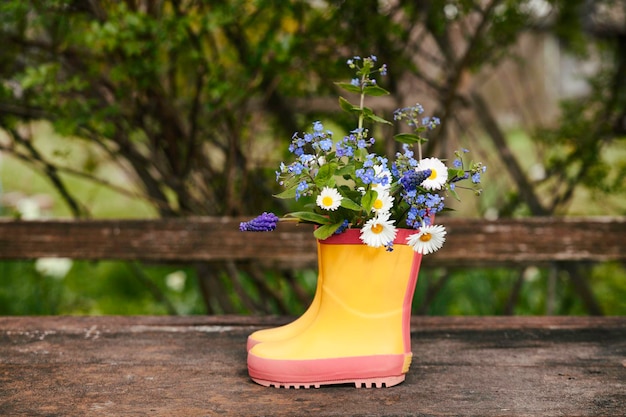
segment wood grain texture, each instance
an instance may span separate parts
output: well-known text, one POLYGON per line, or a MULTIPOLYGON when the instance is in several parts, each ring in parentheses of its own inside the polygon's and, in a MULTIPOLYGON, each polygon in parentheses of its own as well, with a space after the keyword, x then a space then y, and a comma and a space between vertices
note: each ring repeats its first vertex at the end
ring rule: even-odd
MULTIPOLYGON (((78 259, 111 259, 173 262, 182 261, 255 260, 287 267, 316 267, 316 248, 311 226, 281 223, 276 231, 263 233, 240 232, 237 227, 242 219, 224 218, 189 218, 183 219, 135 220, 108 220, 0 221, 0 259, 30 259, 42 257, 68 257, 78 259)), ((626 260, 626 217, 562 218, 541 217, 490 221, 471 219, 441 218, 440 222, 448 229, 447 242, 442 250, 424 259, 424 266, 453 265, 483 265, 537 263, 557 261, 585 261, 626 260)))
POLYGON ((347 385, 304 390, 266 388, 253 383, 247 376, 245 344, 247 335, 253 330, 286 322, 286 318, 229 316, 221 317, 191 316, 186 317, 0 317, 0 415, 15 416, 378 416, 440 416, 444 415, 517 416, 623 416, 626 409, 626 318, 612 317, 414 317, 412 321, 412 345, 414 359, 405 383, 386 389, 356 389, 347 385))

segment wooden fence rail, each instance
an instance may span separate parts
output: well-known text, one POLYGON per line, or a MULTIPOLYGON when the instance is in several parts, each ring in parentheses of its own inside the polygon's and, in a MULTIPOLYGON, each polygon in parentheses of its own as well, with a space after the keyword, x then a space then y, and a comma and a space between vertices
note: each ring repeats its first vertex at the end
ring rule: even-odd
MULTIPOLYGON (((0 221, 0 259, 30 259, 42 257, 67 257, 77 259, 104 259, 158 261, 180 261, 255 260, 289 267, 316 266, 316 249, 311 226, 280 223, 276 231, 260 233, 238 231, 241 218, 199 217, 182 219, 133 220, 96 220, 0 221)), ((428 266, 453 265, 537 264, 556 261, 626 261, 626 217, 561 218, 540 217, 490 221, 475 219, 441 218, 437 221, 447 227, 447 241, 443 249, 427 258, 428 266)))

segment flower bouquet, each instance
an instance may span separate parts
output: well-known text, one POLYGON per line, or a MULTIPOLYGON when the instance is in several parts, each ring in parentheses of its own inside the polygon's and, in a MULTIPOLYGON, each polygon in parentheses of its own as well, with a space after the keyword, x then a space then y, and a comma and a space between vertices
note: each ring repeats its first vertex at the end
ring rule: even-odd
MULTIPOLYGON (((315 296, 306 312, 295 321, 276 328, 259 330, 248 336, 248 373, 254 381, 265 386, 307 388, 330 384, 354 383, 356 387, 389 387, 403 382, 411 362, 410 323, 411 304, 422 256, 438 250, 445 241, 445 228, 431 223, 435 214, 443 211, 446 194, 456 196, 457 183, 469 179, 475 192, 485 168, 481 163, 463 163, 464 151, 458 152, 449 168, 438 158, 422 158, 423 133, 439 124, 438 118, 423 116, 424 110, 420 105, 399 109, 394 114, 394 120, 406 122, 413 131, 394 136, 404 146, 390 166, 387 158, 370 151, 375 142, 364 123, 389 123, 364 105, 366 97, 388 94, 376 81, 376 75, 385 76, 386 65, 378 66, 376 56, 362 59, 358 57, 348 60, 348 66, 356 71, 356 77, 349 83, 337 83, 340 88, 359 95, 358 106, 340 96, 339 103, 342 109, 356 116, 357 126, 338 142, 319 120, 313 123, 312 132, 293 135, 289 148, 295 159, 288 164, 282 162, 275 176, 284 189, 277 198, 309 200, 302 210, 287 214, 282 220, 316 224, 314 234, 317 239, 319 276, 315 296), (417 159, 411 146, 417 147, 417 159)), ((279 217, 267 212, 250 221, 241 223, 242 231, 268 231, 276 228, 279 217)))
POLYGON ((240 223, 241 231, 273 231, 279 220, 318 224, 314 232, 316 239, 323 240, 352 228, 360 229, 360 240, 370 247, 386 247, 390 252, 399 227, 415 229, 415 233, 407 237, 408 244, 418 253, 428 254, 440 249, 445 241, 445 227, 430 223, 435 214, 445 210, 445 196, 450 195, 458 199, 457 189, 462 181, 469 180, 471 186, 465 186, 480 195, 479 185, 486 166, 479 162, 464 163, 464 157, 468 150, 457 151, 450 167, 441 160, 433 157, 423 158, 421 145, 426 142, 423 132, 436 128, 440 122, 438 118, 425 116, 422 105, 396 109, 393 120, 407 123, 413 132, 396 134, 395 139, 403 144, 390 166, 387 157, 369 151, 375 141, 365 126, 365 122, 391 124, 364 105, 366 96, 379 96, 390 94, 376 82, 376 75, 385 76, 387 71, 386 65, 377 66, 377 57, 372 55, 363 59, 357 56, 346 62, 357 74, 349 83, 341 82, 336 84, 342 89, 359 95, 360 101, 356 106, 341 96, 338 101, 342 109, 356 116, 357 127, 336 143, 331 131, 325 129, 319 120, 313 123, 311 132, 293 134, 289 149, 295 159, 288 164, 282 162, 276 174, 277 181, 285 188, 276 198, 298 200, 304 196, 313 196, 314 203, 306 205, 303 210, 286 214, 282 220, 272 213, 264 213, 251 221, 240 223), (413 151, 416 146, 418 154, 416 159, 413 151))

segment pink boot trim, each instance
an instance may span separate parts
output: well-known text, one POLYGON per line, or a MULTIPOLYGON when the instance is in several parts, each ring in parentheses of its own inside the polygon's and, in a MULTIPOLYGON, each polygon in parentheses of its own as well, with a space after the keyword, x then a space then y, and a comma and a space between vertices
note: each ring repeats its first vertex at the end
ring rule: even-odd
POLYGON ((307 389, 312 388, 319 388, 323 385, 338 384, 355 384, 355 388, 380 388, 391 387, 402 383, 405 379, 405 373, 399 376, 395 376, 379 378, 359 379, 351 379, 334 381, 330 381, 314 383, 279 383, 271 381, 262 380, 257 378, 250 378, 255 382, 266 387, 285 388, 287 389, 292 388, 296 389, 303 388, 307 389))
POLYGON ((286 360, 262 358, 248 353, 248 369, 251 379, 264 386, 317 388, 322 385, 352 383, 359 389, 363 384, 366 388, 375 387, 392 386, 401 383, 405 378, 403 367, 405 363, 405 354, 378 355, 306 360, 286 360))
POLYGON ((247 351, 250 351, 256 344, 260 343, 262 343, 250 337, 248 337, 247 340, 247 347, 246 345, 247 351))

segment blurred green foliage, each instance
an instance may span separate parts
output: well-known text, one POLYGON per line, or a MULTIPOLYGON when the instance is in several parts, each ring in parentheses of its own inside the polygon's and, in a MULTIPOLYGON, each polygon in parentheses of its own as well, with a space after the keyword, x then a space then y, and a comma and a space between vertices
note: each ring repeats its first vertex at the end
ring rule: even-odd
POLYGON ((0 274, 2 281, 0 288, 0 315, 50 315, 63 314, 78 315, 82 314, 97 315, 107 314, 128 315, 155 314, 200 314, 205 311, 202 298, 197 291, 197 284, 193 270, 187 267, 142 266, 137 270, 139 266, 129 263, 101 261, 97 262, 74 261, 71 269, 65 277, 54 277, 38 271, 34 261, 14 261, 12 262, 0 262, 0 274), (184 278, 172 281, 173 272, 184 278))
MULTIPOLYGON (((443 271, 425 269, 420 273, 412 311, 432 315, 588 315, 588 311, 566 274, 555 273, 552 268, 542 268, 530 267, 525 269, 495 268, 484 269, 480 268, 446 271, 448 275, 446 284, 437 294, 427 309, 423 308, 429 287, 439 282, 443 271), (519 295, 515 300, 511 299, 514 287, 521 283, 519 295)), ((590 267, 588 279, 592 290, 604 313, 608 315, 626 315, 626 270, 623 265, 607 263, 590 267)))
MULTIPOLYGON (((100 262, 74 261, 72 268, 64 278, 57 278, 40 273, 36 268, 34 261, 0 262, 0 274, 2 281, 0 288, 0 315, 151 315, 174 314, 204 314, 206 310, 203 299, 198 292, 197 278, 193 268, 177 266, 136 265, 123 262, 100 262)), ((520 270, 504 268, 480 268, 457 270, 445 270, 423 268, 420 272, 413 304, 414 314, 441 315, 563 315, 587 315, 588 311, 564 274, 552 278, 550 268, 520 270), (521 276, 523 281, 518 299, 511 303, 511 291, 521 276), (444 275, 446 282, 434 296, 428 292, 439 284, 444 275), (552 296, 549 289, 551 279, 555 279, 552 296)), ((589 281, 604 313, 608 315, 626 315, 626 271, 622 265, 607 263, 590 268, 589 281)), ((299 299, 280 276, 267 274, 267 286, 280 295, 282 305, 264 305, 266 310, 297 316, 303 312, 310 300, 299 299)), ((294 278, 307 294, 313 294, 316 283, 316 271, 304 270, 296 273, 294 278)), ((254 314, 255 310, 243 304, 231 287, 231 299, 241 314, 254 314)), ((250 283, 248 276, 242 279, 244 289, 252 294, 258 304, 267 302, 250 283)), ((221 276, 226 283, 231 283, 227 276, 221 276)))

